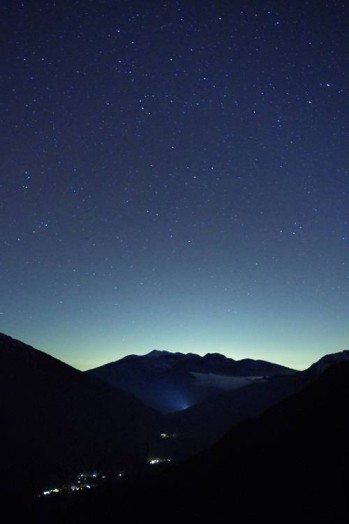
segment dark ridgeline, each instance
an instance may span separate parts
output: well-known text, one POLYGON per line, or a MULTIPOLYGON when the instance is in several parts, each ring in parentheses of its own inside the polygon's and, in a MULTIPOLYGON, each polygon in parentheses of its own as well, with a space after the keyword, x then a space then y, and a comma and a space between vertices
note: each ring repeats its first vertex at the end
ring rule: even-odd
POLYGON ((150 442, 157 431, 158 415, 130 394, 114 389, 42 352, 2 334, 0 338, 0 377, 1 463, 0 494, 34 492, 54 485, 83 470, 90 471, 94 469, 114 472, 121 467, 132 468, 144 463, 150 442))
MULTIPOLYGON (((88 371, 87 373, 100 379, 112 386, 134 394, 146 404, 164 413, 180 411, 220 392, 221 388, 218 377, 257 378, 268 376, 293 374, 295 371, 280 365, 260 360, 247 359, 236 361, 219 354, 208 354, 202 357, 195 354, 173 353, 155 350, 144 356, 131 355, 119 360, 88 371)), ((237 385, 230 384, 230 388, 240 387, 243 381, 236 380, 237 385)), ((247 384, 250 379, 245 379, 247 384)))
POLYGON ((271 408, 259 419, 247 421, 233 429, 213 448, 180 465, 174 467, 154 479, 139 484, 125 491, 110 488, 76 498, 67 511, 63 500, 39 507, 38 515, 43 523, 50 516, 50 522, 62 522, 109 523, 118 521, 120 517, 127 523, 154 522, 255 522, 323 522, 348 523, 349 411, 349 362, 342 362, 329 368, 302 391, 293 395, 271 408))
POLYGON ((257 417, 274 404, 301 390, 321 373, 328 366, 340 361, 349 359, 349 350, 325 356, 304 372, 298 372, 272 363, 247 359, 236 361, 219 354, 209 354, 203 357, 193 354, 170 353, 165 351, 153 351, 144 357, 132 355, 87 372, 100 378, 109 384, 132 392, 145 402, 166 411, 170 407, 177 410, 167 414, 163 422, 162 429, 171 434, 176 434, 178 438, 158 444, 158 450, 164 449, 174 460, 185 459, 213 445, 233 426, 248 418, 257 417), (219 376, 240 378, 251 377, 251 381, 239 383, 230 390, 219 388, 219 376), (207 379, 199 381, 199 376, 207 379), (188 407, 183 409, 185 402, 188 407))
MULTIPOLYGON (((156 522, 200 521, 206 519, 221 521, 224 513, 229 512, 241 522, 263 517, 275 522, 286 515, 311 521, 324 515, 333 522, 341 522, 348 499, 346 472, 348 467, 349 375, 349 351, 325 356, 303 373, 281 368, 281 374, 267 377, 230 391, 210 392, 204 401, 184 411, 163 416, 146 407, 132 395, 118 390, 6 335, 0 335, 0 365, 1 465, 1 501, 12 500, 9 495, 16 495, 10 510, 27 502, 27 522, 113 522, 121 515, 127 515, 127 522, 142 522, 146 519, 156 522), (58 484, 81 471, 103 470, 111 476, 122 468, 127 468, 130 481, 113 484, 82 493, 34 500, 32 494, 58 484), (165 451, 175 461, 202 451, 194 457, 159 474, 160 469, 145 466, 149 453, 165 451), (159 433, 164 430, 177 438, 159 439, 159 433), (228 431, 234 424, 246 421, 228 431), (216 443, 210 450, 203 450, 216 443)), ((138 371, 140 358, 142 367, 165 376, 190 376, 194 373, 228 376, 227 368, 233 373, 235 362, 220 355, 199 356, 153 352, 144 357, 132 356, 122 360, 128 369, 126 380, 132 375, 132 365, 138 371)), ((238 361, 243 376, 251 367, 259 364, 253 361, 238 361)))
POLYGON ((211 446, 218 440, 233 426, 247 419, 256 417, 278 402, 303 389, 314 380, 325 370, 332 365, 340 362, 349 360, 349 350, 327 355, 302 372, 276 375, 264 380, 253 383, 232 391, 221 392, 207 398, 202 402, 185 410, 167 415, 165 422, 165 426, 168 432, 181 435, 180 445, 174 451, 178 458, 187 458, 195 453, 211 446))

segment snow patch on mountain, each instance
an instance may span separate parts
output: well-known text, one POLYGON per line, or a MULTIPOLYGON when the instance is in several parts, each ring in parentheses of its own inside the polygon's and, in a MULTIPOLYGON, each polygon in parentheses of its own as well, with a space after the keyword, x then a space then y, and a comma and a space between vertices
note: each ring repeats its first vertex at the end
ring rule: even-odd
POLYGON ((203 373, 191 372, 191 374, 196 380, 196 385, 202 387, 212 387, 224 390, 232 390, 240 388, 253 383, 254 382, 259 382, 267 380, 263 377, 254 377, 228 376, 211 373, 203 373))

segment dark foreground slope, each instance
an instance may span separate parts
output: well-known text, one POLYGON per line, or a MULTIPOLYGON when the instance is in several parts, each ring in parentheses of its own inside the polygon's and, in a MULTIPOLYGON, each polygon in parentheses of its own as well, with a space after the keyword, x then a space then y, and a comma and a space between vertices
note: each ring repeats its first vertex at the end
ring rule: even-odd
POLYGON ((27 493, 53 485, 82 470, 89 471, 93 469, 109 471, 124 465, 130 466, 144 461, 157 421, 157 415, 132 396, 114 389, 42 352, 4 335, 0 335, 0 410, 1 430, 0 437, 1 459, 0 492, 2 497, 7 493, 27 493))
POLYGON ((63 522, 116 522, 119 515, 124 515, 127 523, 152 522, 254 522, 264 521, 271 522, 315 522, 320 519, 327 522, 347 522, 349 496, 347 477, 349 462, 348 446, 349 438, 349 363, 343 363, 330 368, 306 389, 281 402, 269 410, 259 419, 247 422, 234 429, 212 449, 168 471, 156 479, 149 480, 122 492, 113 488, 108 491, 95 492, 91 497, 82 497, 67 505, 40 506, 41 519, 53 514, 63 522))

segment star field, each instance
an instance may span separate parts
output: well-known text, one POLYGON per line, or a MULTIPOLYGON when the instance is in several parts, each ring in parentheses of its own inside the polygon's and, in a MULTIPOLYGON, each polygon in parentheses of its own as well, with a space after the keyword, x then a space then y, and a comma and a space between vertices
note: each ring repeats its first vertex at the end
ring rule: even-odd
POLYGON ((221 352, 233 358, 262 358, 302 369, 324 354, 349 347, 349 125, 348 86, 349 82, 348 3, 341 1, 266 2, 187 1, 73 1, 5 2, 2 11, 2 47, 5 59, 1 75, 1 124, 0 219, 0 329, 84 370, 131 353, 143 353, 155 348, 187 352, 221 352))

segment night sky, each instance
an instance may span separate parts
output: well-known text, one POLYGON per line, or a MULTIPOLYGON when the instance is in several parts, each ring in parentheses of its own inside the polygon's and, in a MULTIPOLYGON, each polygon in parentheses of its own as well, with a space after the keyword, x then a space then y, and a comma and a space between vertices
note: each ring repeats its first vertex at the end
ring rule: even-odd
POLYGON ((157 349, 195 353, 220 352, 232 358, 262 358, 301 369, 325 354, 349 347, 349 37, 349 3, 345 1, 110 0, 4 1, 1 7, 1 67, 0 278, 0 330, 84 370, 132 353, 141 354, 157 349))

